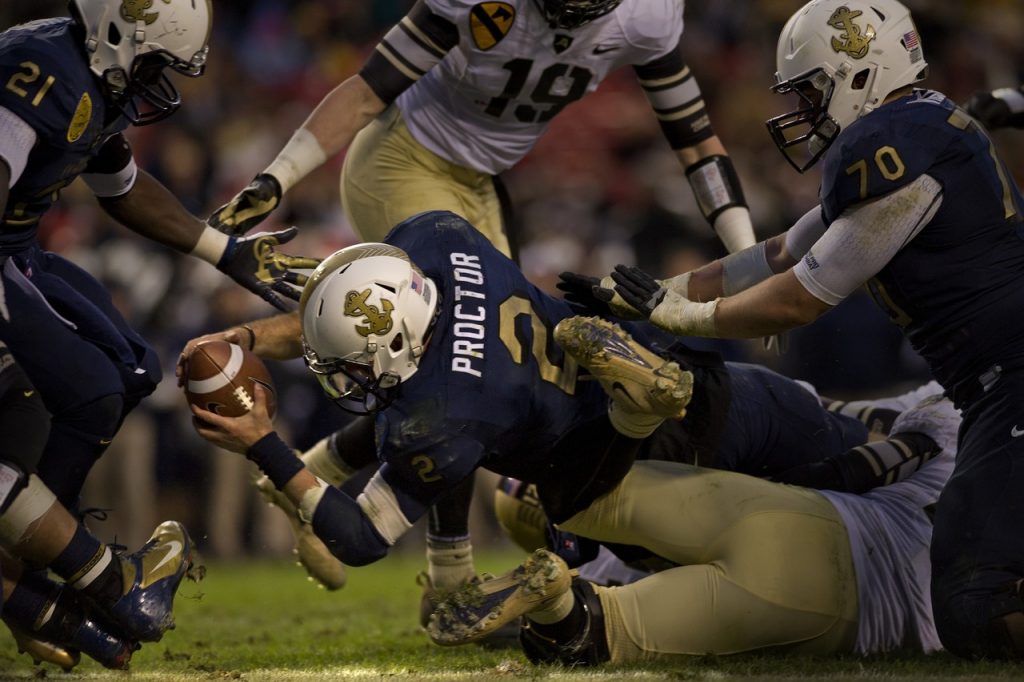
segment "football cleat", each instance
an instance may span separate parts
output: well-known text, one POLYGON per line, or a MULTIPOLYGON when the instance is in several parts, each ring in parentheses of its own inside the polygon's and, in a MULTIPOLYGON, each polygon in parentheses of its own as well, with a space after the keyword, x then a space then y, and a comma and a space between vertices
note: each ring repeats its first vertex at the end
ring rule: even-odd
POLYGON ((459 645, 481 640, 528 613, 546 608, 570 589, 572 572, 561 558, 548 550, 538 549, 522 564, 503 576, 480 579, 470 582, 442 598, 430 618, 427 629, 432 642, 444 646, 459 645))
POLYGON ((18 653, 28 654, 36 665, 40 665, 45 662, 58 666, 66 672, 70 672, 80 661, 81 657, 78 651, 65 648, 44 640, 36 638, 16 626, 7 623, 15 642, 18 653))
MULTIPOLYGON (((510 649, 519 647, 519 632, 521 619, 515 618, 486 636, 476 641, 479 646, 488 649, 510 649)), ((420 627, 427 628, 432 614, 444 598, 444 594, 435 588, 427 572, 423 571, 417 575, 416 581, 423 589, 421 596, 419 614, 420 627)))
POLYGON ((344 566, 340 560, 332 554, 320 538, 316 536, 311 525, 300 517, 298 510, 285 494, 278 490, 267 477, 263 475, 255 484, 258 490, 267 503, 280 509, 290 522, 295 540, 295 547, 293 551, 299 559, 299 564, 305 568, 310 578, 326 589, 332 591, 340 589, 346 584, 347 578, 344 566))
POLYGON ((193 550, 192 541, 183 525, 175 521, 165 521, 156 528, 145 545, 135 553, 119 556, 123 574, 123 595, 110 605, 98 605, 104 615, 129 639, 145 642, 159 641, 167 630, 174 628, 173 613, 173 601, 180 582, 192 566, 193 550))
POLYGON ((596 377, 617 406, 625 412, 647 414, 669 419, 682 419, 693 393, 693 376, 691 372, 683 370, 678 363, 664 359, 637 342, 619 326, 599 317, 577 317, 562 319, 555 328, 554 336, 559 345, 581 365, 596 377))
POLYGON ((77 650, 83 652, 107 668, 121 670, 127 669, 133 653, 139 649, 139 645, 114 634, 92 619, 86 617, 72 635, 70 639, 60 644, 72 650, 77 650))
POLYGON ((922 433, 930 437, 947 454, 956 452, 958 433, 962 421, 960 413, 949 399, 944 397, 940 392, 923 399, 913 407, 904 411, 898 416, 893 424, 890 435, 913 432, 922 433))

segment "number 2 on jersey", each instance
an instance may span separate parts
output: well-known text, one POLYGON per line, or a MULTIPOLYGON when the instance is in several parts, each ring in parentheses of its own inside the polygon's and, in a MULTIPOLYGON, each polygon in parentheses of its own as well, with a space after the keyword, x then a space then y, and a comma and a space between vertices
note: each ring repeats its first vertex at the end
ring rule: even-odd
MULTIPOLYGON (((550 120, 568 104, 579 99, 584 95, 593 75, 590 71, 582 67, 556 63, 549 66, 543 70, 537 83, 530 95, 532 102, 539 105, 550 105, 546 110, 523 104, 515 108, 514 115, 521 122, 545 122, 550 120), (563 85, 562 79, 571 79, 567 87, 555 89, 556 84, 563 85)), ((503 114, 509 103, 519 95, 527 81, 534 63, 531 59, 517 58, 504 63, 501 67, 509 72, 509 77, 501 94, 490 99, 484 111, 490 116, 499 117, 503 114)))
POLYGON ((541 379, 554 385, 569 395, 574 395, 578 370, 577 361, 565 354, 561 368, 549 359, 548 352, 550 328, 535 311, 529 299, 521 295, 513 294, 499 306, 500 322, 500 337, 516 364, 526 364, 527 354, 522 341, 517 333, 517 321, 520 316, 528 316, 532 337, 530 350, 537 363, 541 379))

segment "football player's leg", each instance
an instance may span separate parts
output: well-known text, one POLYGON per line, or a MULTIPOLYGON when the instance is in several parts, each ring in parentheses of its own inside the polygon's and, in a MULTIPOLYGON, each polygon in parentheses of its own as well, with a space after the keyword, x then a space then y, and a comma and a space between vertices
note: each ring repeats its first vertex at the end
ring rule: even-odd
POLYGON ((36 258, 31 263, 31 282, 8 260, 3 275, 10 320, 0 320, 0 337, 6 341, 43 399, 52 416, 50 436, 37 468, 40 475, 66 507, 73 509, 86 474, 112 440, 123 418, 126 404, 138 394, 151 391, 159 379, 159 368, 148 358, 145 366, 138 364, 136 348, 127 340, 101 309, 80 293, 89 289, 84 282, 70 283, 44 269, 52 260, 36 258))
POLYGON ((52 643, 66 653, 66 657, 57 657, 52 661, 69 669, 78 662, 77 652, 84 652, 108 668, 123 669, 127 667, 132 654, 139 646, 90 616, 87 605, 76 592, 33 571, 23 571, 16 562, 5 559, 3 565, 4 621, 18 637, 52 643))
POLYGON ((399 222, 424 211, 449 210, 461 216, 481 232, 503 253, 510 256, 510 247, 504 224, 501 201, 491 176, 448 162, 424 147, 411 136, 396 107, 392 107, 357 135, 347 151, 341 178, 342 205, 353 227, 362 238, 369 241, 380 241, 399 222))
MULTIPOLYGON (((813 492, 729 472, 708 470, 670 462, 638 461, 619 486, 558 527, 602 541, 639 545, 683 567, 711 565, 711 571, 683 571, 679 575, 693 576, 694 586, 702 584, 737 596, 720 615, 721 632, 717 635, 715 621, 703 622, 700 627, 721 639, 717 648, 722 652, 788 645, 805 647, 812 651, 835 646, 835 640, 851 646, 857 618, 856 581, 846 532, 837 511, 825 498, 813 492), (794 616, 778 627, 770 617, 761 630, 756 623, 741 620, 745 609, 762 610, 770 607, 794 616), (742 626, 747 631, 742 641, 729 641, 728 629, 742 626), (717 585, 706 581, 712 574, 720 581, 717 585)), ((623 626, 635 645, 647 652, 685 653, 686 641, 666 633, 645 635, 638 616, 613 605, 612 614, 622 612, 623 626)), ((715 609, 714 592, 708 593, 704 608, 715 609)), ((668 602, 686 609, 688 602, 671 598, 668 602)), ((694 612, 700 612, 702 601, 695 601, 694 612)), ((704 636, 680 632, 677 637, 704 636)))
POLYGON ((829 412, 822 407, 816 396, 799 383, 763 367, 742 363, 727 363, 730 397, 722 435, 717 443, 714 467, 768 478, 797 466, 821 461, 831 455, 836 455, 867 442, 868 428, 855 418, 829 412))
POLYGON ((853 417, 863 422, 871 431, 887 434, 896 418, 900 413, 913 407, 924 399, 936 394, 943 394, 943 389, 937 382, 931 381, 916 388, 899 395, 874 399, 850 401, 833 400, 825 397, 821 398, 823 405, 830 411, 853 417))
POLYGON ((932 600, 938 634, 945 648, 964 657, 1024 658, 1024 533, 1024 505, 1020 499, 1024 484, 1024 438, 1017 437, 1024 424, 1020 408, 1024 394, 1024 379, 1019 374, 1003 374, 995 388, 965 412, 955 470, 937 504, 932 544, 932 600))

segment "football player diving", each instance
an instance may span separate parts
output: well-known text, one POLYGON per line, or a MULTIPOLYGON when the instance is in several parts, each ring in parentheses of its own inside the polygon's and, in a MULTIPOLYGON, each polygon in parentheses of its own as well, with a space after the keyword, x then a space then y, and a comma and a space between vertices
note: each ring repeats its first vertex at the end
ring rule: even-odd
POLYGON ((191 214, 157 180, 136 165, 124 131, 131 125, 149 125, 175 112, 181 100, 167 73, 196 77, 204 71, 212 20, 209 1, 169 0, 150 8, 119 0, 71 0, 71 18, 52 18, 12 27, 0 35, 0 132, 0 283, 3 293, 0 335, 43 398, 52 419, 50 436, 38 465, 38 473, 67 509, 74 509, 86 474, 114 437, 127 413, 157 386, 162 372, 154 350, 127 324, 100 283, 76 265, 41 248, 38 239, 40 221, 62 189, 81 176, 110 216, 144 237, 208 261, 242 285, 280 307, 286 307, 274 289, 295 291, 281 282, 288 265, 296 261, 274 251, 275 245, 294 236, 294 230, 236 239, 210 228, 191 214))
POLYGON ((0 342, 0 465, 0 553, 3 579, 0 594, 3 621, 12 631, 19 651, 69 670, 78 664, 82 652, 109 668, 125 669, 141 642, 158 641, 173 624, 172 604, 179 583, 192 564, 192 543, 183 525, 173 521, 161 523, 141 550, 131 554, 116 553, 89 533, 33 472, 47 440, 50 419, 42 399, 5 346, 0 342), (48 579, 46 569, 54 571, 64 582, 48 579))
MULTIPOLYGON (((261 392, 249 414, 230 419, 193 407, 198 433, 222 447, 246 454, 287 497, 328 550, 345 563, 359 566, 382 558, 396 539, 433 505, 464 522, 468 509, 449 506, 446 495, 478 467, 536 484, 544 508, 556 523, 571 517, 619 484, 636 457, 732 462, 732 468, 761 475, 779 474, 850 450, 867 448, 867 426, 853 417, 827 411, 813 393, 793 381, 756 366, 723 362, 717 355, 693 351, 648 327, 633 330, 651 337, 644 342, 675 359, 669 365, 673 402, 667 412, 651 416, 647 399, 630 409, 608 411, 606 395, 596 381, 581 381, 578 364, 553 343, 551 328, 578 310, 532 286, 518 268, 463 219, 448 212, 430 212, 405 221, 391 232, 385 244, 356 245, 332 255, 316 269, 305 289, 299 312, 264 319, 189 342, 189 346, 210 338, 243 339, 263 358, 303 357, 327 394, 343 408, 367 415, 342 430, 331 445, 299 460, 274 431, 261 392), (380 467, 361 493, 352 497, 335 488, 359 468, 375 462, 380 467)), ((938 452, 933 439, 923 434, 903 434, 901 445, 874 457, 885 464, 886 477, 903 467, 910 472, 938 452)), ((471 562, 467 556, 445 555, 449 563, 471 562)), ((849 470, 881 473, 866 464, 849 470)))
MULTIPOLYGON (((245 234, 279 205, 283 194, 326 160, 347 148, 341 179, 342 206, 351 225, 364 241, 381 241, 390 228, 417 213, 447 209, 464 217, 507 256, 517 247, 507 234, 507 196, 498 175, 522 160, 562 109, 595 89, 613 68, 632 65, 667 140, 683 167, 699 209, 731 253, 756 242, 738 175, 726 150, 712 128, 697 81, 683 59, 683 3, 679 0, 512 0, 496 3, 461 0, 419 0, 404 18, 387 33, 357 74, 347 79, 325 97, 269 166, 233 199, 210 216, 208 223, 230 234, 245 234)), ((434 559, 451 552, 472 557, 467 528, 432 515, 428 529, 428 573, 445 584, 471 578, 474 571, 437 566, 434 559)), ((344 572, 322 560, 311 564, 308 535, 299 537, 298 551, 311 574, 330 590, 344 584, 344 572)), ((473 492, 471 480, 459 490, 467 501, 473 492)), ((261 481, 260 491, 274 501, 268 481, 261 481)))
POLYGON ((1024 302, 1024 234, 1021 195, 982 126, 941 93, 912 87, 927 73, 920 39, 908 10, 895 0, 818 0, 805 5, 785 25, 778 44, 776 91, 799 97, 800 109, 767 122, 774 141, 800 171, 824 159, 820 203, 785 233, 698 270, 659 283, 635 268, 618 268, 616 293, 662 328, 681 334, 729 338, 755 337, 809 323, 832 308, 863 283, 904 332, 964 416, 956 469, 938 504, 931 554, 933 602, 938 630, 945 648, 963 657, 1024 657, 1024 506, 1020 502, 1024 471, 1014 463, 1024 454, 1019 407, 1024 386, 1024 323, 1017 311, 1024 302))

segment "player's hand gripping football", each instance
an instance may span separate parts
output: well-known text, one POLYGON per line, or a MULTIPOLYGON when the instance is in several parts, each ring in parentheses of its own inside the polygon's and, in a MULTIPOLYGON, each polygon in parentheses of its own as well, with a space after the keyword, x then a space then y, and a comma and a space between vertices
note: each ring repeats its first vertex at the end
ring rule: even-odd
POLYGON ((314 268, 320 263, 319 259, 288 255, 277 251, 276 247, 293 239, 298 232, 298 228, 292 227, 278 232, 262 232, 246 237, 232 237, 217 267, 238 283, 264 299, 280 310, 287 312, 290 308, 281 297, 298 301, 308 277, 293 270, 314 268))
POLYGON ((197 345, 210 341, 221 340, 252 350, 254 339, 250 328, 236 327, 230 329, 205 335, 191 339, 186 344, 178 358, 175 370, 178 387, 184 387, 186 383, 188 374, 187 367, 188 359, 197 345))
POLYGON ((604 316, 613 316, 623 319, 632 320, 643 319, 644 316, 618 296, 613 290, 614 282, 609 276, 601 279, 566 271, 561 273, 556 287, 563 292, 563 296, 566 301, 582 306, 592 313, 604 316))
POLYGON ((244 415, 237 417, 226 417, 190 404, 194 416, 193 424, 198 434, 208 441, 221 448, 245 455, 253 445, 274 430, 268 411, 267 392, 261 384, 253 383, 253 407, 244 415))
POLYGON ((232 236, 238 236, 244 234, 264 220, 280 203, 282 192, 280 184, 274 176, 266 173, 261 173, 254 178, 252 182, 227 203, 212 213, 207 220, 208 224, 218 230, 232 236))

